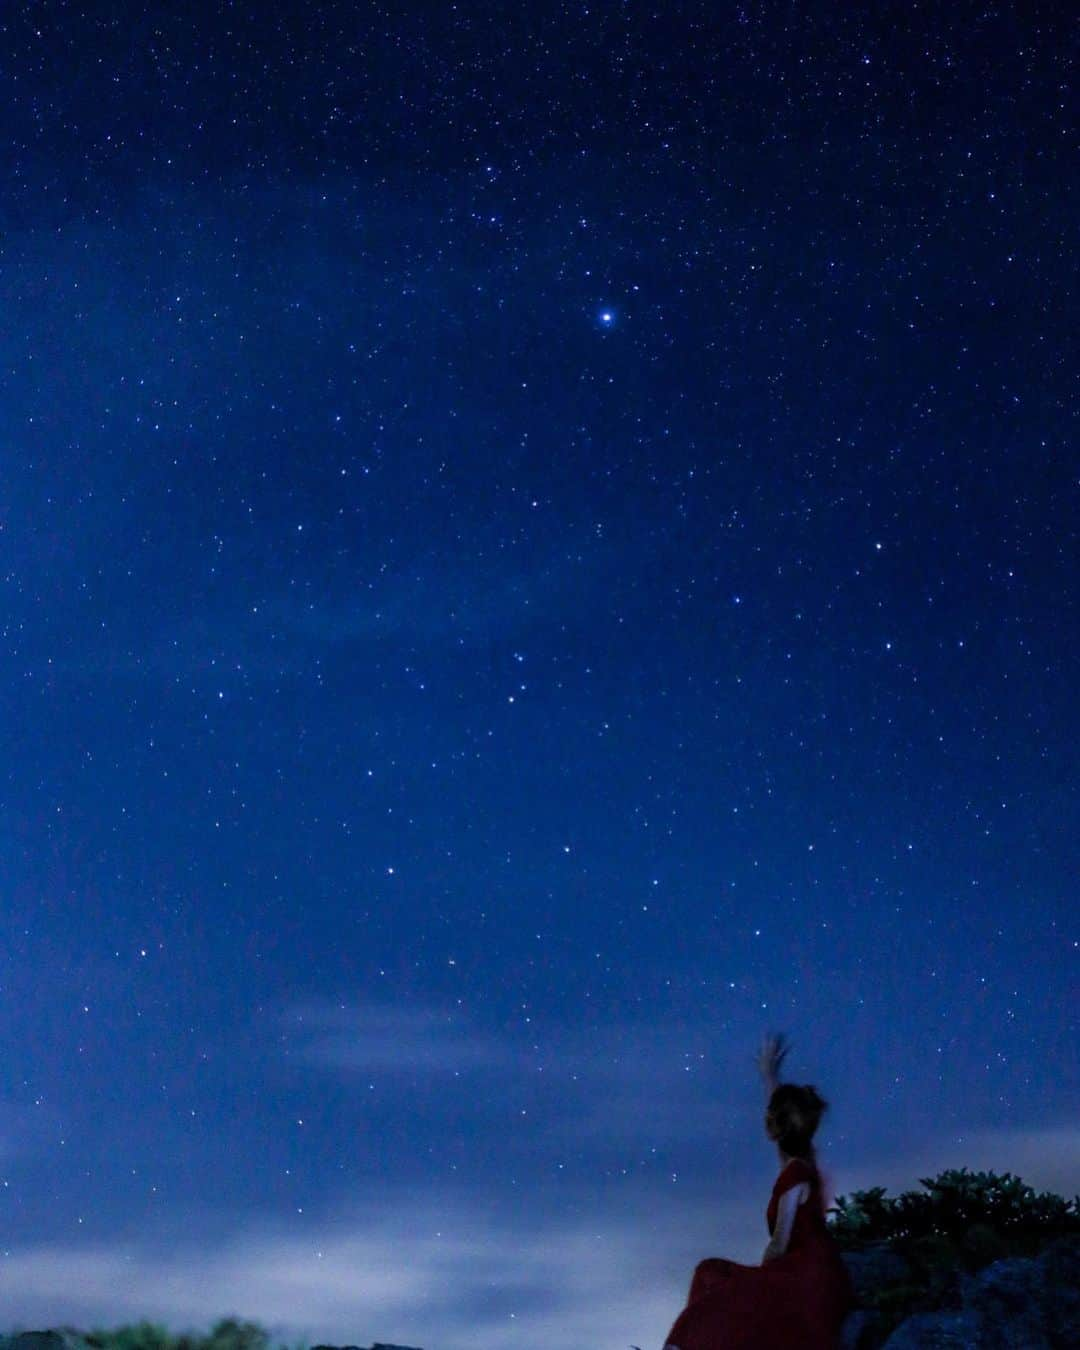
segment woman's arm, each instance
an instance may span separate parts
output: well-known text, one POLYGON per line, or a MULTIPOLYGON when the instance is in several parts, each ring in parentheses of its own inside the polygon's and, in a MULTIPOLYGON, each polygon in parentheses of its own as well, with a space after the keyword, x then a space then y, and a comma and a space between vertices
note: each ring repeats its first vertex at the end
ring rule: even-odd
POLYGON ((779 1084, 779 1071, 783 1061, 790 1048, 781 1032, 776 1034, 766 1034, 759 1050, 757 1061, 759 1072, 762 1078, 767 1100, 779 1084))
POLYGON ((782 1254, 787 1250, 798 1206, 810 1191, 807 1183, 802 1183, 785 1190, 778 1199, 777 1217, 772 1236, 763 1254, 762 1265, 782 1254))

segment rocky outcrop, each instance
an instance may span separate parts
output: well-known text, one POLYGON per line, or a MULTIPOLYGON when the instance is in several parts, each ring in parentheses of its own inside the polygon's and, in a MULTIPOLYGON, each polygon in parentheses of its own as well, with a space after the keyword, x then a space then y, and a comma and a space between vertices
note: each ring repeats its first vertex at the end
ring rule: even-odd
MULTIPOLYGON (((841 1350, 1076 1350, 1080 1345, 1080 1237, 1059 1238, 1035 1258, 1009 1258, 993 1262, 974 1275, 959 1274, 956 1306, 910 1316, 886 1337, 877 1314, 869 1307, 858 1308, 844 1322, 841 1350)), ((861 1304, 877 1289, 908 1282, 912 1273, 904 1259, 884 1246, 863 1251, 842 1253, 861 1304)))
POLYGON ((908 1261, 887 1243, 877 1243, 857 1251, 843 1251, 841 1255, 852 1281, 857 1302, 861 1303, 876 1291, 886 1286, 904 1282, 910 1277, 911 1269, 908 1261))

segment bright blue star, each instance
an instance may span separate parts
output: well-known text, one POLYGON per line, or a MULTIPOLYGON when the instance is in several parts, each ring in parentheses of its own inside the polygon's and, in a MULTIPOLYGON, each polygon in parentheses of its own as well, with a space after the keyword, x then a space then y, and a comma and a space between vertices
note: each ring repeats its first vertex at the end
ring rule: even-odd
POLYGON ((599 311, 597 318, 599 325, 604 328, 609 328, 614 325, 616 318, 616 312, 608 306, 599 311))

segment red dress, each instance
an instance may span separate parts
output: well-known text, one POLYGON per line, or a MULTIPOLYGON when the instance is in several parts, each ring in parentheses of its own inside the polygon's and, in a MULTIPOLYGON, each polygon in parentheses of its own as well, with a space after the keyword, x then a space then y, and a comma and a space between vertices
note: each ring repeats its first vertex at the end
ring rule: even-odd
POLYGON ((666 1345, 681 1350, 836 1350, 842 1321, 854 1302, 849 1275, 826 1224, 819 1173, 811 1164, 795 1158, 785 1167, 775 1183, 765 1218, 771 1235, 775 1226, 781 1193, 805 1181, 810 1184, 810 1195, 797 1209, 786 1252, 761 1266, 750 1266, 719 1258, 704 1259, 695 1269, 686 1306, 668 1334, 666 1345))

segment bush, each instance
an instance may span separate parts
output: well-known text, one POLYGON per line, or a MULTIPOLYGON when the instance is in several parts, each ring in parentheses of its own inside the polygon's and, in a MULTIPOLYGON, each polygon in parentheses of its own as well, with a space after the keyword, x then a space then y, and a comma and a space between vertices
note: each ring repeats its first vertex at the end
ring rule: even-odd
POLYGON ((1051 1192, 1037 1193, 1012 1174, 972 1173, 964 1169, 943 1171, 936 1179, 920 1178, 929 1193, 907 1192, 894 1200, 886 1199, 884 1188, 853 1192, 852 1198, 838 1197, 828 1226, 841 1249, 856 1249, 871 1242, 889 1242, 900 1250, 909 1249, 927 1237, 944 1238, 957 1251, 966 1254, 965 1265, 976 1270, 989 1261, 1007 1255, 1033 1255, 1058 1237, 1080 1233, 1080 1195, 1069 1202, 1051 1192))
POLYGON ((175 1350, 174 1338, 164 1326, 146 1321, 111 1330, 95 1329, 86 1338, 103 1350, 175 1350))
POLYGON ((270 1338, 267 1332, 256 1323, 227 1318, 215 1323, 209 1334, 201 1337, 190 1333, 173 1336, 163 1326, 146 1321, 110 1330, 96 1329, 87 1334, 85 1339, 99 1350, 270 1350, 270 1338))

